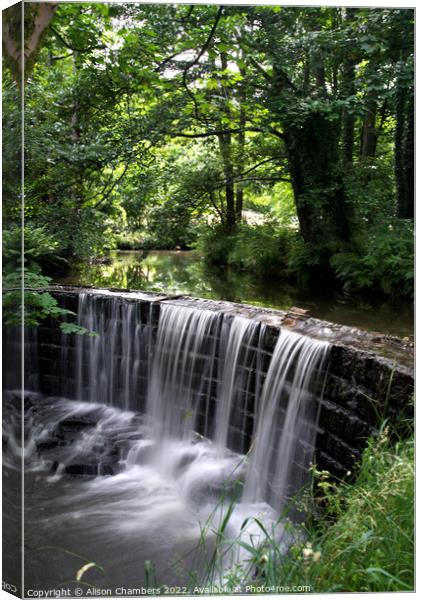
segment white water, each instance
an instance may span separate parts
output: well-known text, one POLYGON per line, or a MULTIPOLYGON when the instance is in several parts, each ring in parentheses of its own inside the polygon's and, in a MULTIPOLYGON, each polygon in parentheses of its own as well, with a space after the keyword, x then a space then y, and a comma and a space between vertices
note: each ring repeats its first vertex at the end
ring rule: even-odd
POLYGON ((189 439, 196 428, 197 412, 202 397, 208 400, 210 392, 210 381, 215 355, 215 340, 211 338, 211 334, 215 335, 219 318, 216 313, 209 311, 193 311, 183 306, 174 311, 174 306, 162 305, 153 354, 148 388, 147 413, 151 419, 156 439, 163 441, 169 439, 189 439))
MULTIPOLYGON (((279 517, 287 502, 304 485, 313 451, 319 403, 320 379, 329 345, 285 330, 281 332, 265 375, 263 350, 266 328, 256 321, 162 303, 157 331, 153 333, 148 317, 141 321, 138 305, 80 294, 78 322, 99 335, 77 337, 72 402, 63 399, 39 400, 34 406, 31 449, 28 460, 28 477, 44 481, 45 489, 30 494, 28 503, 39 516, 34 533, 34 548, 42 535, 44 545, 59 544, 71 552, 80 552, 82 542, 84 556, 106 566, 105 574, 92 575, 100 583, 119 584, 140 583, 146 559, 154 562, 158 580, 182 584, 192 569, 203 573, 215 543, 215 533, 227 512, 233 510, 224 533, 226 540, 240 539, 256 547, 262 532, 254 519, 258 518, 286 550, 291 541, 291 533, 286 533, 279 517), (92 416, 96 425, 81 429, 70 442, 42 453, 40 458, 35 449, 38 443, 48 441, 64 420, 92 416), (98 464, 98 472, 108 461, 106 450, 110 447, 119 451, 118 462, 113 464, 111 475, 69 482, 65 472, 71 465, 98 464), (250 426, 250 404, 255 402, 255 414, 252 439, 247 442, 250 426), (232 451, 231 447, 245 451, 252 442, 248 457, 232 451), (46 477, 53 462, 58 467, 46 477), (140 394, 145 379, 147 394, 140 394), (194 433, 200 429, 206 438, 194 433)), ((232 564, 242 560, 245 571, 249 555, 237 546, 222 558, 210 580, 221 583, 232 564)), ((46 568, 52 583, 55 576, 36 554, 31 563, 33 580, 46 568)), ((64 357, 71 356, 71 347, 65 348, 64 357)), ((71 569, 64 560, 62 570, 71 569)))
MULTIPOLYGON (((242 494, 238 490, 236 510, 242 517, 252 516, 257 506, 264 507, 276 520, 294 496, 299 493, 308 480, 308 471, 313 454, 319 408, 320 378, 329 348, 328 343, 315 340, 287 330, 281 330, 266 375, 263 369, 262 349, 266 328, 258 322, 239 316, 222 316, 216 312, 162 303, 156 336, 153 343, 148 323, 141 327, 134 322, 134 306, 114 301, 109 322, 105 324, 92 297, 81 295, 79 312, 81 325, 99 331, 100 337, 89 340, 89 397, 98 401, 102 398, 94 381, 98 372, 105 375, 108 403, 122 395, 115 381, 120 380, 124 401, 116 404, 126 409, 136 407, 136 378, 139 374, 141 348, 148 341, 149 353, 146 416, 152 442, 141 441, 131 449, 127 464, 132 465, 146 455, 165 482, 176 482, 182 492, 195 494, 196 486, 206 485, 208 497, 202 493, 202 502, 219 500, 211 490, 232 489, 234 481, 241 480, 242 494), (247 408, 251 393, 255 394, 253 435, 248 448, 240 447, 249 452, 246 459, 229 451, 230 441, 240 434, 245 438, 247 408), (202 452, 201 443, 193 446, 194 432, 200 430, 215 443, 202 452), (178 474, 178 460, 181 455, 193 464, 182 477, 178 474), (122 356, 116 370, 113 355, 119 342, 122 356), (254 389, 250 385, 250 373, 256 369, 254 389), (212 378, 218 381, 212 399, 212 378)), ((84 352, 78 355, 79 375, 84 352)))
MULTIPOLYGON (((145 362, 145 356, 149 349, 149 324, 142 324, 136 311, 137 305, 117 298, 112 299, 105 303, 99 298, 82 293, 79 297, 78 319, 80 324, 97 335, 81 335, 77 336, 76 357, 76 389, 72 394, 75 399, 81 399, 120 407, 129 410, 138 394, 138 377, 145 362)), ((62 337, 63 346, 66 346, 66 333, 62 337)))
POLYGON ((278 339, 258 404, 257 421, 254 434, 254 446, 250 458, 244 491, 244 500, 251 502, 265 500, 280 513, 290 498, 306 483, 306 471, 311 461, 313 454, 319 408, 318 398, 311 394, 312 389, 317 383, 317 372, 323 366, 329 347, 326 342, 316 341, 289 331, 283 331, 278 339))
POLYGON ((217 409, 214 430, 214 437, 220 457, 228 445, 228 435, 234 403, 241 395, 244 388, 244 369, 243 376, 238 372, 238 368, 242 351, 246 354, 252 338, 259 324, 252 320, 237 316, 230 322, 228 333, 222 332, 221 339, 222 353, 222 365, 220 369, 220 373, 219 386, 217 398, 217 409))

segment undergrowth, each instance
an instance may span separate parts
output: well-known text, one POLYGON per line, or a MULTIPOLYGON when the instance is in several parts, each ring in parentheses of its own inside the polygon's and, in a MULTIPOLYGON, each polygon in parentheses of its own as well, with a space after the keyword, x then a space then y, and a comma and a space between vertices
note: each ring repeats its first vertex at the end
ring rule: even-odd
POLYGON ((341 244, 340 248, 332 247, 327 243, 325 247, 314 247, 305 243, 293 228, 280 225, 270 221, 256 225, 241 224, 233 233, 229 234, 220 226, 205 229, 199 237, 196 246, 209 264, 229 266, 252 273, 259 278, 276 277, 280 279, 291 279, 302 285, 317 281, 321 278, 341 286, 346 293, 372 293, 411 300, 413 296, 414 285, 413 236, 413 226, 410 222, 390 219, 389 221, 365 228, 355 235, 354 243, 348 246, 341 244))
POLYGON ((308 540, 303 546, 295 546, 279 567, 277 573, 278 583, 293 585, 299 583, 309 584, 314 592, 345 592, 408 591, 414 589, 414 446, 413 439, 391 443, 385 431, 379 438, 370 440, 363 456, 358 476, 353 484, 344 483, 338 484, 331 483, 322 472, 317 472, 316 485, 322 493, 324 507, 322 520, 308 526, 308 540))

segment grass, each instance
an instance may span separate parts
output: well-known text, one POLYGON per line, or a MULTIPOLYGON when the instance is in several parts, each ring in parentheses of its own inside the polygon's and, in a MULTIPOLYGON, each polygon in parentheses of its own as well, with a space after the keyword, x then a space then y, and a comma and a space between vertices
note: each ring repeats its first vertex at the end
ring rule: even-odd
MULTIPOLYGON (((352 484, 332 484, 323 472, 317 472, 315 483, 321 493, 318 500, 323 503, 322 518, 318 522, 313 520, 307 529, 308 541, 292 548, 287 557, 275 566, 275 572, 271 574, 270 581, 279 586, 310 585, 313 592, 349 592, 408 591, 414 589, 414 444, 412 439, 391 444, 386 430, 376 439, 370 440, 363 456, 357 480, 352 484)), ((265 571, 260 578, 263 582, 268 579, 265 571)))
MULTIPOLYGON (((233 588, 250 584, 284 591, 344 592, 409 591, 414 590, 414 443, 412 438, 398 441, 385 428, 378 437, 370 440, 363 455, 357 479, 352 483, 333 483, 328 473, 313 470, 313 489, 299 501, 304 509, 311 512, 308 523, 302 525, 305 534, 284 554, 275 536, 257 519, 250 517, 243 525, 244 529, 252 520, 261 530, 259 544, 247 543, 244 537, 234 540, 225 538, 226 525, 233 509, 233 502, 225 505, 226 514, 215 534, 216 544, 204 575, 191 577, 189 586, 213 582, 218 586, 233 588), (232 566, 228 572, 217 569, 218 559, 237 549, 247 549, 249 558, 232 566)), ((285 514, 279 518, 285 522, 285 514)))

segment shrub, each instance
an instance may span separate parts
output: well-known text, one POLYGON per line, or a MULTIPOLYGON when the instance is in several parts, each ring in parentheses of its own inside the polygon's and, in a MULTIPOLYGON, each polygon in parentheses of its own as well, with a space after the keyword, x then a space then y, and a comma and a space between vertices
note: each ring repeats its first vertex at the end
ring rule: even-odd
POLYGON ((397 220, 371 228, 361 240, 354 251, 340 252, 331 257, 331 263, 339 280, 343 282, 345 291, 373 290, 379 291, 396 296, 412 297, 414 289, 414 261, 413 257, 414 247, 412 223, 397 220))
MULTIPOLYGON (((25 262, 26 267, 36 271, 41 264, 45 264, 54 265, 63 260, 59 255, 62 245, 58 239, 54 236, 44 227, 25 226, 24 230, 25 262)), ((22 241, 22 228, 16 225, 2 231, 4 267, 9 273, 21 267, 22 241)))
POLYGON ((292 245, 295 233, 286 228, 282 228, 270 222, 257 225, 241 224, 232 235, 227 235, 223 227, 219 225, 205 231, 199 238, 198 249, 202 251, 207 262, 216 265, 228 265, 248 271, 260 277, 271 276, 281 277, 287 275, 289 271, 288 259, 291 245, 292 245))
MULTIPOLYGON (((52 279, 42 274, 41 264, 55 264, 60 258, 57 253, 61 247, 60 243, 42 227, 24 227, 24 253, 23 258, 21 253, 22 229, 17 225, 3 231, 3 254, 4 258, 3 271, 3 318, 6 325, 20 325, 23 319, 25 326, 36 326, 47 317, 58 319, 76 314, 59 306, 57 300, 46 290, 52 279), (22 284, 25 289, 22 295, 22 284)), ((63 321, 59 326, 64 333, 89 333, 86 329, 72 322, 63 321)))
POLYGON ((185 248, 190 247, 194 242, 196 238, 195 224, 187 207, 183 207, 175 203, 168 203, 164 205, 158 205, 150 210, 148 216, 148 224, 144 241, 144 247, 151 249, 173 249, 178 246, 185 248))
POLYGON ((412 439, 391 445, 385 432, 378 439, 372 439, 364 452, 359 474, 355 484, 334 485, 321 478, 317 484, 324 494, 324 502, 330 508, 318 528, 309 531, 309 541, 301 547, 297 547, 278 572, 279 583, 286 580, 305 581, 311 585, 314 592, 332 592, 407 591, 414 588, 414 445, 412 439))
POLYGON ((122 250, 140 250, 144 248, 145 244, 144 237, 138 233, 128 232, 124 232, 116 235, 115 240, 117 249, 122 250))

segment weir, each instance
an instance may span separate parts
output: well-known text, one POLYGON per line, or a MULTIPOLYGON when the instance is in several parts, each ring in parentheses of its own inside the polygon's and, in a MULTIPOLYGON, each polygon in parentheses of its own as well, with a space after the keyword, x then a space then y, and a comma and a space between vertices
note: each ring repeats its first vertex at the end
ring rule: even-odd
MULTIPOLYGON (((87 289, 56 285, 51 291, 63 306, 77 313, 79 322, 89 329, 103 334, 96 337, 61 335, 53 322, 39 329, 38 347, 40 390, 45 393, 90 400, 154 415, 157 433, 184 435, 193 430, 215 441, 220 449, 226 446, 245 454, 249 449, 253 432, 257 430, 260 405, 267 402, 267 390, 263 393, 266 376, 276 384, 276 366, 285 356, 272 361, 275 347, 291 331, 304 336, 304 340, 329 343, 329 349, 320 378, 308 384, 318 399, 318 423, 314 426, 316 455, 319 466, 342 478, 360 458, 366 439, 376 431, 382 419, 386 418, 393 424, 413 414, 413 350, 398 339, 331 323, 294 313, 183 297, 168 297, 148 293, 87 289), (321 382, 325 387, 321 395, 321 382)), ((279 385, 289 387, 291 375, 279 385)), ((283 404, 277 399, 280 414, 283 404)))
MULTIPOLYGON (((411 352, 393 340, 383 341, 386 357, 375 353, 376 336, 289 313, 184 297, 172 298, 132 292, 55 287, 50 290, 62 307, 77 313, 77 323, 91 332, 83 335, 64 334, 53 321, 27 332, 25 343, 25 438, 27 533, 31 548, 47 548, 41 553, 29 550, 26 559, 28 588, 56 586, 56 573, 73 579, 75 571, 69 556, 79 555, 82 542, 85 556, 104 566, 104 572, 89 574, 94 585, 135 586, 147 582, 149 575, 141 575, 145 561, 153 561, 156 576, 162 583, 183 585, 194 571, 199 583, 223 583, 226 572, 235 564, 250 565, 248 552, 239 544, 224 546, 220 561, 209 570, 209 562, 223 526, 223 539, 254 545, 262 541, 262 523, 284 553, 301 532, 285 524, 300 514, 296 511, 283 512, 304 489, 312 460, 340 478, 353 469, 368 438, 380 425, 379 417, 385 413, 391 421, 410 415, 413 378, 410 366, 411 352), (59 570, 49 553, 53 547, 65 548, 59 570)), ((10 378, 5 399, 6 467, 19 474, 20 395, 12 389, 19 383, 10 378)), ((19 353, 11 334, 10 351, 5 355, 6 371, 12 373, 19 353)))
POLYGON ((150 313, 142 323, 137 305, 112 298, 105 305, 103 298, 82 292, 78 300, 78 324, 94 334, 78 336, 76 346, 72 348, 70 336, 63 333, 61 343, 62 363, 65 367, 65 396, 81 401, 88 401, 143 413, 151 431, 157 453, 163 460, 172 442, 190 443, 197 433, 214 442, 218 459, 222 459, 227 450, 249 455, 244 480, 244 499, 249 502, 266 502, 278 510, 302 487, 306 480, 314 449, 325 365, 329 350, 329 343, 281 329, 272 356, 266 355, 267 373, 263 370, 257 378, 255 365, 262 356, 266 325, 256 320, 192 307, 162 304, 155 328, 150 313), (67 375, 73 368, 73 379, 67 379, 67 375))

